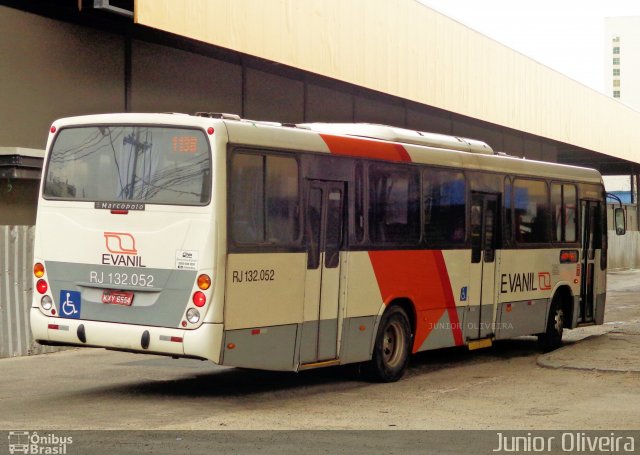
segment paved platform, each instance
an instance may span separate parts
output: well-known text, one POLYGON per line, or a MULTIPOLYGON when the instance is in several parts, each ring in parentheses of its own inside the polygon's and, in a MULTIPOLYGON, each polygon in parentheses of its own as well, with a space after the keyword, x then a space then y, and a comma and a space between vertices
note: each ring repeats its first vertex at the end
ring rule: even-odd
POLYGON ((613 331, 599 335, 591 335, 581 340, 569 344, 555 351, 539 356, 537 363, 542 367, 621 372, 633 372, 640 373, 640 325, 637 325, 633 330, 613 331))
POLYGON ((540 355, 536 361, 542 367, 617 372, 627 372, 640 373, 640 270, 609 271, 607 290, 607 308, 605 312, 605 324, 601 326, 586 327, 565 332, 565 346, 555 351, 540 355))

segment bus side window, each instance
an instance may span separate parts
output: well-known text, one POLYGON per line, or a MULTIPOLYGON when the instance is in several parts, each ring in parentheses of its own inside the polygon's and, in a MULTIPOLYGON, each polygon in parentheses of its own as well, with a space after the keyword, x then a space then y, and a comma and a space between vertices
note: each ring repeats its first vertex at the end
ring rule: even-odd
POLYGON ((429 246, 436 245, 457 244, 464 243, 466 236, 466 182, 463 172, 432 169, 427 169, 423 176, 423 190, 425 239, 429 246))
POLYGON ((299 238, 299 213, 298 204, 299 200, 298 181, 298 172, 297 161, 293 158, 267 155, 266 160, 266 186, 265 190, 266 226, 267 242, 272 243, 291 243, 299 238))
POLYGON ((235 241, 241 243, 263 243, 265 238, 264 219, 264 159, 263 155, 243 154, 233 154, 231 174, 231 226, 232 236, 235 241))
POLYGON ((235 153, 232 158, 231 181, 231 227, 233 240, 239 243, 265 243, 275 245, 288 245, 298 240, 300 235, 298 167, 297 162, 294 158, 284 156, 241 153, 235 153))
POLYGON ((535 180, 515 179, 514 186, 515 230, 517 242, 524 243, 545 243, 549 241, 549 223, 548 190, 546 182, 541 180, 535 180))
POLYGON ((355 188, 354 195, 355 201, 354 205, 355 207, 353 224, 354 223, 355 242, 360 243, 364 240, 365 226, 364 199, 364 181, 365 177, 363 169, 363 164, 359 162, 360 163, 356 163, 355 172, 355 188))
POLYGON ((577 214, 577 189, 575 185, 563 185, 563 204, 564 226, 564 235, 565 233, 564 241, 569 242, 573 242, 577 241, 577 230, 578 232, 577 223, 578 219, 577 214))
POLYGON ((406 244, 417 243, 420 237, 419 188, 419 175, 415 168, 387 165, 370 165, 369 170, 369 230, 370 240, 383 243, 399 243, 406 244))
POLYGON ((571 184, 562 184, 552 183, 551 188, 552 238, 554 242, 564 243, 567 242, 575 242, 577 238, 577 213, 576 209, 577 205, 577 193, 576 186, 571 184))
POLYGON ((503 241, 503 245, 510 245, 513 239, 513 222, 512 199, 512 195, 513 189, 510 177, 506 177, 504 187, 504 224, 503 241))

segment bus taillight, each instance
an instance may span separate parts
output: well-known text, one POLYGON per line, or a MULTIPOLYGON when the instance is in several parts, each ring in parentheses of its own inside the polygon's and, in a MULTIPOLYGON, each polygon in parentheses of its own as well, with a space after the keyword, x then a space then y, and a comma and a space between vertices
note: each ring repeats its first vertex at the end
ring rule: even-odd
POLYGON ((211 279, 208 275, 204 274, 202 274, 198 277, 197 284, 198 282, 198 287, 202 290, 208 290, 211 285, 211 279))
POLYGON ((38 262, 38 263, 35 264, 33 268, 34 275, 38 278, 42 278, 44 275, 45 270, 43 264, 38 262))
POLYGON ((42 279, 41 279, 37 281, 36 286, 37 291, 41 294, 45 294, 46 293, 48 289, 48 285, 46 281, 42 279))
POLYGON ((579 255, 577 250, 561 250, 560 255, 560 263, 564 264, 571 263, 577 263, 579 259, 579 255))
POLYGON ((205 305, 206 301, 206 297, 204 293, 200 291, 198 291, 193 294, 192 300, 195 306, 199 307, 203 307, 205 305))

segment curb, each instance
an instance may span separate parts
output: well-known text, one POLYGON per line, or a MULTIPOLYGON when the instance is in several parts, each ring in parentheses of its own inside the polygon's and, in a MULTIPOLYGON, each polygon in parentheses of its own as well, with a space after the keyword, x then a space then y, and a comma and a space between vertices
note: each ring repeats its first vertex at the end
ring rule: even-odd
MULTIPOLYGON (((573 350, 585 348, 585 343, 592 344, 598 342, 603 343, 599 346, 605 345, 608 350, 618 350, 618 348, 611 346, 606 346, 605 343, 611 343, 612 339, 611 335, 616 335, 618 340, 624 336, 638 336, 638 334, 630 334, 622 332, 607 332, 602 334, 590 335, 569 345, 564 346, 554 351, 538 356, 535 363, 540 367, 559 370, 562 369, 588 371, 594 371, 610 373, 623 373, 640 374, 640 361, 635 365, 628 367, 621 367, 615 361, 615 357, 607 366, 597 365, 601 362, 597 362, 592 366, 584 365, 584 360, 589 358, 580 355, 577 359, 565 359, 562 354, 566 354, 573 350), (573 364, 572 360, 579 360, 573 364)), ((638 337, 638 349, 640 353, 640 337, 638 337)))

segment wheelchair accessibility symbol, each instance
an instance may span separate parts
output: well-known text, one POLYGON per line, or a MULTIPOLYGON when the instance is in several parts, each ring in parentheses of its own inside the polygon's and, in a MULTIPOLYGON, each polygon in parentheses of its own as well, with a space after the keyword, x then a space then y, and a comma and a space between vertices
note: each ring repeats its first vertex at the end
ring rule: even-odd
POLYGON ((81 310, 81 293, 77 291, 61 290, 60 295, 60 316, 67 318, 79 319, 81 310))

